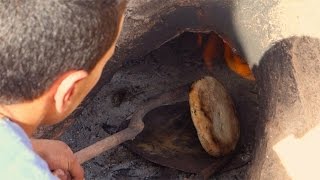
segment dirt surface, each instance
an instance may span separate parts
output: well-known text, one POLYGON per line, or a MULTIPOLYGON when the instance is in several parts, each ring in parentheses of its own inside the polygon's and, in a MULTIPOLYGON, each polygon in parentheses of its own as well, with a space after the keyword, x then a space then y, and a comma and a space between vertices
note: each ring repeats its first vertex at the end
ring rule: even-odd
POLYGON ((293 37, 282 41, 274 45, 264 56, 259 67, 254 70, 257 76, 259 89, 259 97, 260 105, 263 109, 260 114, 261 123, 257 127, 257 139, 259 140, 256 149, 256 153, 250 171, 248 179, 259 179, 263 180, 274 179, 279 179, 283 180, 290 179, 319 179, 319 171, 314 169, 319 162, 318 150, 314 152, 318 147, 319 134, 316 130, 320 123, 320 98, 319 94, 320 80, 319 76, 320 62, 320 43, 319 39, 307 37, 293 37), (282 146, 282 152, 278 149, 282 146), (305 144, 309 141, 309 145, 305 144), (299 168, 292 168, 294 166, 299 168))
MULTIPOLYGON (((211 75, 216 78, 226 87, 227 91, 233 91, 231 95, 235 102, 237 111, 241 111, 248 103, 249 98, 252 107, 257 107, 257 101, 256 86, 254 82, 249 82, 243 79, 228 69, 222 60, 215 60, 212 70, 208 71, 202 61, 201 54, 201 48, 197 47, 195 34, 185 33, 181 37, 169 42, 141 59, 128 60, 126 64, 116 73, 108 84, 104 85, 91 102, 81 113, 77 118, 76 122, 61 136, 61 140, 65 141, 75 152, 109 135, 107 132, 117 131, 120 126, 124 121, 129 119, 136 107, 147 99, 153 96, 171 89, 194 81, 205 75, 211 75), (251 96, 244 98, 243 91, 237 90, 238 88, 251 93, 251 96)), ((128 178, 139 179, 182 179, 192 177, 194 174, 186 173, 157 165, 146 160, 132 153, 125 147, 119 146, 84 164, 86 179, 124 179, 128 178)), ((254 140, 254 133, 255 123, 253 122, 251 127, 245 127, 244 135, 241 139, 250 139, 247 143, 241 155, 241 158, 251 159, 252 144, 254 140)), ((244 179, 247 167, 243 166, 217 175, 211 179, 244 179)), ((242 110, 239 119, 245 119, 251 116, 256 117, 256 114, 251 114, 242 110)), ((254 121, 258 118, 250 118, 254 121)))

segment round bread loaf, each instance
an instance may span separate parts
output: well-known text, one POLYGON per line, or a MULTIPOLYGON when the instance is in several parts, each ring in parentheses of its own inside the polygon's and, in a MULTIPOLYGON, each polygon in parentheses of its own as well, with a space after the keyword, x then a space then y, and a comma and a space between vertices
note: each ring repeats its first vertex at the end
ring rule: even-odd
POLYGON ((235 112, 234 105, 231 98, 227 93, 225 89, 222 84, 212 77, 208 76, 195 82, 192 86, 191 90, 189 94, 189 100, 191 112, 192 119, 202 146, 209 154, 216 157, 228 154, 235 149, 240 133, 239 122, 236 116, 235 112))

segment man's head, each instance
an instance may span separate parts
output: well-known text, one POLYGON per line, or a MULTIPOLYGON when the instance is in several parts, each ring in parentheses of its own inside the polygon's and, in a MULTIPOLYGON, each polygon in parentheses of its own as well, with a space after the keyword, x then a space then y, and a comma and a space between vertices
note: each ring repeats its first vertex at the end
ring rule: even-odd
MULTIPOLYGON (((75 107, 68 107, 63 110, 64 106, 76 106, 92 88, 96 83, 106 62, 112 55, 114 50, 115 42, 120 31, 123 14, 126 2, 122 0, 53 0, 49 1, 43 0, 1 0, 0 6, 0 105, 11 105, 31 102, 48 93, 53 98, 57 112, 63 112, 64 116, 71 112, 75 107), (68 101, 70 97, 77 101, 74 105, 63 104, 65 100, 68 101)), ((48 95, 46 100, 51 100, 48 95)))

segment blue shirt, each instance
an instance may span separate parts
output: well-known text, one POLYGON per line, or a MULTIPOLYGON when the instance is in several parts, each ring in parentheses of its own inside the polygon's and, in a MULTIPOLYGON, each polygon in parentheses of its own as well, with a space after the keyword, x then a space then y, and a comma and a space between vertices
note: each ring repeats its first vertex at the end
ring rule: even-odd
POLYGON ((39 156, 33 151, 32 146, 30 140, 27 135, 20 126, 6 118, 2 118, 0 121, 0 179, 7 180, 13 179, 14 180, 54 180, 59 179, 53 175, 49 169, 47 163, 39 156))

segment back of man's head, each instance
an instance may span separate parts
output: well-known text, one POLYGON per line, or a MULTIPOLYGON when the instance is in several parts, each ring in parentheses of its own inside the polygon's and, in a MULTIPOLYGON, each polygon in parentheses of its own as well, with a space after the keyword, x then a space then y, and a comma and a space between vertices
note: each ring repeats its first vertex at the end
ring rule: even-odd
POLYGON ((0 0, 0 104, 10 104, 34 99, 43 93, 53 82, 58 76, 67 71, 83 69, 89 71, 95 66, 97 62, 111 46, 116 38, 119 26, 119 22, 123 12, 125 2, 118 0, 11 0, 0 0))

